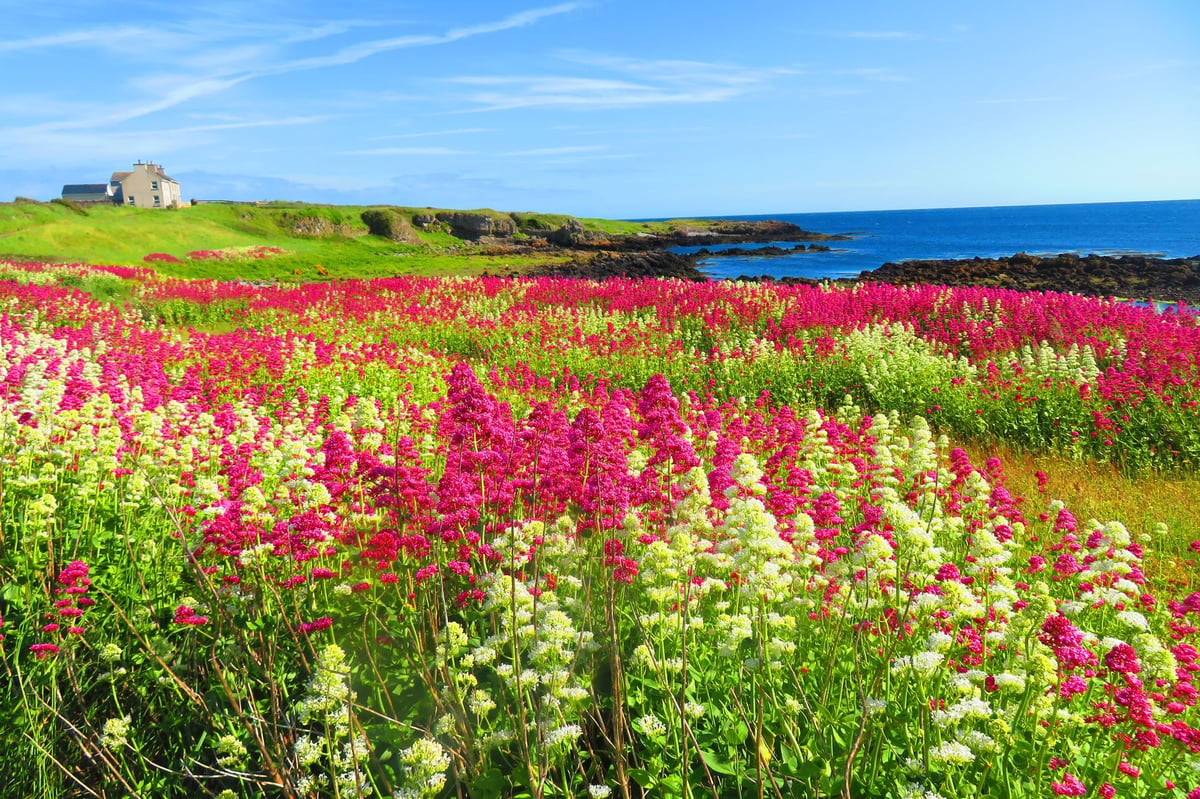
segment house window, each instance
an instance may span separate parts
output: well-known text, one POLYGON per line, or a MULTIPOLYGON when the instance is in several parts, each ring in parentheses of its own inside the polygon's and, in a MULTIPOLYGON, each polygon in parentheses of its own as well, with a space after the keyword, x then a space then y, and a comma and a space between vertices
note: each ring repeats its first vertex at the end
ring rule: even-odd
POLYGON ((162 203, 161 202, 161 197, 158 195, 153 195, 154 205, 156 207, 161 207, 162 203))
POLYGON ((152 181, 151 183, 151 187, 152 191, 156 191, 159 189, 159 185, 157 181, 152 181))
POLYGON ((131 195, 130 195, 129 199, 129 203, 131 206, 136 205, 135 198, 135 196, 131 195))

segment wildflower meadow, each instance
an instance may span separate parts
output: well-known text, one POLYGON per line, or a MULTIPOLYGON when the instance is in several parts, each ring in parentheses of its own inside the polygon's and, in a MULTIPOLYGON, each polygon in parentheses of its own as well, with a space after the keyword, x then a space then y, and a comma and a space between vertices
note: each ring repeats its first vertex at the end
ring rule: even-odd
POLYGON ((1059 796, 1200 799, 1200 578, 1158 578, 1160 558, 1200 559, 1200 543, 1171 530, 1082 518, 1051 495, 1015 496, 999 459, 972 460, 963 445, 993 442, 1153 476, 1200 470, 1200 326, 1194 313, 1069 295, 865 284, 852 289, 719 282, 405 278, 268 285, 162 279, 153 269, 0 262, 0 796, 127 797, 824 797, 908 799, 1024 799, 1059 796))

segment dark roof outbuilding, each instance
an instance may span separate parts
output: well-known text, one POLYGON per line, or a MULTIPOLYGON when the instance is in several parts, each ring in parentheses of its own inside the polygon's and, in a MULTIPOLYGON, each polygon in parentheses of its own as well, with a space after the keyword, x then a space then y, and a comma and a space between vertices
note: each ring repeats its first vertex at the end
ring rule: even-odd
POLYGON ((77 201, 89 202, 104 201, 112 202, 112 193, 109 184, 64 184, 62 191, 62 198, 77 201))

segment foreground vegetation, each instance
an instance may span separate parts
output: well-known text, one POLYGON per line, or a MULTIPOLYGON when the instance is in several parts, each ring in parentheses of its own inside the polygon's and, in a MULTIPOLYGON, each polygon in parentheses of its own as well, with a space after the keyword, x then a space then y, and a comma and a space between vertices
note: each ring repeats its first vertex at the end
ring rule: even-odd
POLYGON ((6 264, 0 270, 0 660, 13 701, 0 705, 0 774, 17 775, 6 795, 550 796, 1143 797, 1200 797, 1200 711, 1197 707, 1200 517, 1186 509, 1200 452, 1200 331, 1194 317, 1069 296, 868 285, 847 291, 712 283, 417 278, 266 287, 165 279, 148 269, 6 264), (1101 480, 1164 503, 1164 520, 1124 514, 1130 503, 1100 506, 1101 480), (1090 520, 1067 498, 1125 518, 1090 520))

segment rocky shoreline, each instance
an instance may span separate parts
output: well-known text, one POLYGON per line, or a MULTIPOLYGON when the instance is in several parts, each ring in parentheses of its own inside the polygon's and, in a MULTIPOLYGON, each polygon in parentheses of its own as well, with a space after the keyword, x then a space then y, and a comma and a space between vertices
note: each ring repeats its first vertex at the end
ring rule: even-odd
POLYGON ((1084 256, 1068 253, 1045 257, 1019 253, 1009 257, 996 259, 940 260, 887 263, 875 270, 862 273, 860 280, 896 284, 933 284, 953 286, 980 286, 1038 292, 1064 292, 1105 297, 1111 296, 1131 299, 1182 302, 1191 305, 1200 305, 1200 257, 1167 259, 1141 255, 1107 256, 1093 254, 1084 256))
MULTIPOLYGON (((1042 256, 1020 253, 1007 257, 890 262, 853 278, 817 279, 744 274, 736 280, 767 283, 852 285, 869 282, 904 285, 976 286, 1035 292, 1064 292, 1103 297, 1178 302, 1200 306, 1200 256, 1168 259, 1144 255, 1081 255, 1070 253, 1042 256)), ((734 256, 778 257, 811 251, 827 251, 829 247, 821 242, 848 240, 849 236, 813 233, 790 223, 775 221, 717 221, 702 230, 677 229, 667 233, 641 233, 625 236, 608 236, 592 231, 564 227, 541 238, 540 246, 573 253, 570 262, 536 269, 537 274, 599 280, 616 277, 673 278, 702 282, 711 279, 697 267, 698 260, 734 256), (699 246, 699 251, 689 254, 669 253, 669 247, 699 246), (747 243, 771 243, 767 248, 744 248, 735 245, 747 243), (712 245, 725 245, 725 249, 709 250, 712 245)), ((513 245, 496 244, 510 253, 513 245)))
MULTIPOLYGON (((604 279, 621 276, 675 278, 701 282, 709 279, 697 266, 698 259, 718 255, 785 255, 807 250, 828 250, 822 242, 848 240, 846 236, 823 234, 805 230, 791 223, 773 220, 761 221, 717 220, 700 229, 683 228, 665 233, 640 233, 624 236, 611 236, 566 226, 539 238, 535 247, 550 246, 575 253, 570 262, 537 269, 537 274, 590 279, 604 279), (776 242, 792 244, 792 247, 770 246, 758 249, 733 248, 712 253, 707 247, 776 242), (672 253, 668 249, 679 246, 700 246, 700 250, 693 254, 672 253)), ((491 251, 510 253, 519 245, 496 242, 491 251)))
MULTIPOLYGON (((863 272, 856 278, 817 279, 760 275, 741 275, 739 281, 803 285, 831 284, 848 285, 871 282, 901 285, 977 286, 1034 292, 1063 292, 1102 297, 1179 302, 1200 307, 1200 257, 1167 259, 1141 255, 1108 256, 1093 254, 1083 256, 1067 253, 1047 257, 1018 253, 1010 257, 911 261, 884 264, 877 269, 863 272)), ((548 270, 548 274, 593 279, 617 277, 659 277, 703 281, 710 279, 696 266, 697 259, 728 255, 787 255, 805 249, 803 245, 793 248, 767 248, 767 252, 738 249, 683 255, 662 251, 639 253, 605 253, 548 270)))

